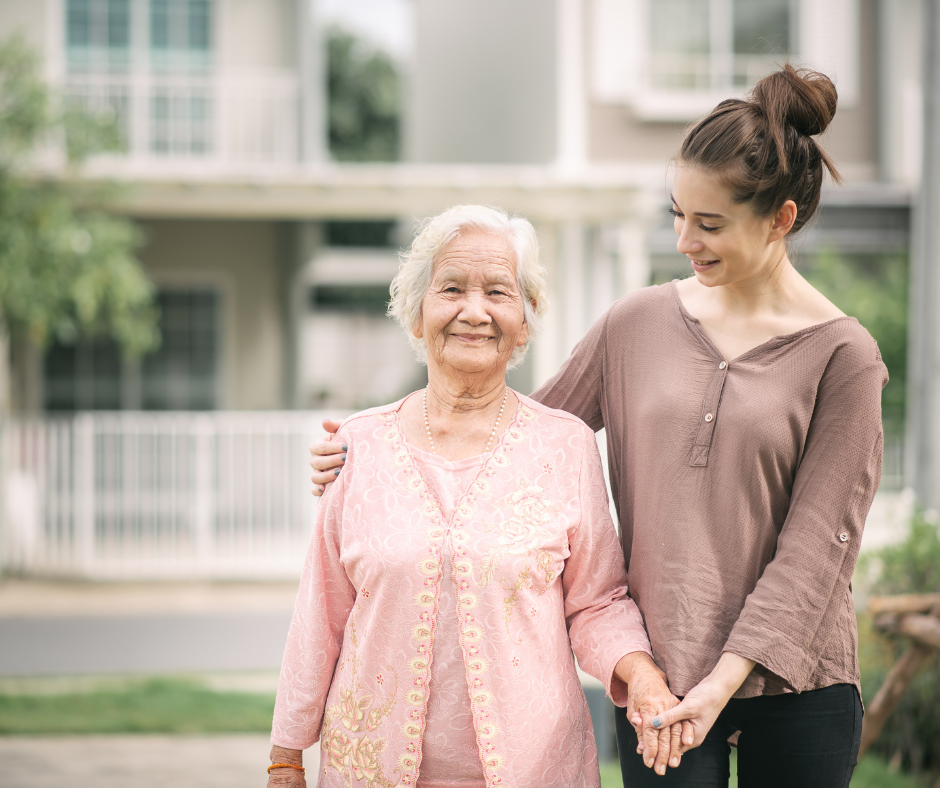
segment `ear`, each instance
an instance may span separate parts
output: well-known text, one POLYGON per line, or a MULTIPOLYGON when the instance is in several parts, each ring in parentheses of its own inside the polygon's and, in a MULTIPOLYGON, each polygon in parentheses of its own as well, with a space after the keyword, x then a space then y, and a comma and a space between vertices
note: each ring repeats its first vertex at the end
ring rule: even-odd
MULTIPOLYGON (((524 318, 522 328, 517 338, 516 347, 522 347, 528 340, 528 327, 527 322, 524 318)), ((534 298, 531 302, 534 311, 538 304, 534 298)))
POLYGON ((798 214, 796 203, 792 200, 786 200, 774 216, 770 231, 770 241, 776 241, 786 236, 792 228, 798 214))
POLYGON ((413 323, 411 331, 413 336, 419 339, 423 338, 423 325, 419 315, 419 319, 413 323))

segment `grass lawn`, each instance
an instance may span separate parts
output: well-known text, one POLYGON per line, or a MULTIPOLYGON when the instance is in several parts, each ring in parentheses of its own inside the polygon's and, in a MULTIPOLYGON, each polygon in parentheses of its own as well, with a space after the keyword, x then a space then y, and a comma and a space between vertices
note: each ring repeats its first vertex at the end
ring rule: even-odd
POLYGON ((216 692, 194 680, 172 679, 147 679, 120 688, 62 694, 0 694, 0 734, 67 734, 264 732, 270 731, 275 697, 269 693, 216 692))
MULTIPOLYGON (((876 756, 869 755, 862 759, 856 769, 851 782, 851 788, 927 788, 926 784, 914 779, 907 775, 889 772, 885 762, 876 756)), ((618 763, 608 763, 601 768, 602 788, 622 788, 622 782, 618 763)), ((730 788, 737 788, 736 765, 736 753, 732 750, 730 788)))

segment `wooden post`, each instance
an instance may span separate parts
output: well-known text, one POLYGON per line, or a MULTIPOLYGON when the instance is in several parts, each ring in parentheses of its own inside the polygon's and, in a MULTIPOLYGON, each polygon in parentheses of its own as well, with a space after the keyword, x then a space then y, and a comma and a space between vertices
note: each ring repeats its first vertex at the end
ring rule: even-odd
MULTIPOLYGON (((904 615, 896 630, 916 640, 889 672, 882 686, 868 707, 865 715, 859 757, 860 759, 879 736, 891 714, 895 709, 901 698, 915 676, 938 646, 926 644, 931 643, 936 635, 933 619, 940 618, 940 602, 935 602, 929 612, 932 621, 925 626, 923 621, 916 621, 912 624, 904 620, 928 618, 924 616, 904 615)), ((898 597, 899 601, 906 599, 910 607, 912 597, 898 597)))

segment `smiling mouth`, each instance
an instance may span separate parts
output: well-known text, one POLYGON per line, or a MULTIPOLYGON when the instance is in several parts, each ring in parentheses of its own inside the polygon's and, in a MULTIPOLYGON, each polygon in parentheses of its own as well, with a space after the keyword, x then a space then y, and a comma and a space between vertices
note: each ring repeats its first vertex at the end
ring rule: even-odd
POLYGON ((477 344, 481 344, 496 337, 488 335, 477 335, 457 334, 453 334, 454 337, 462 341, 477 344))
POLYGON ((705 268, 716 264, 720 261, 716 260, 698 260, 690 258, 690 262, 692 263, 694 267, 701 268, 705 268))

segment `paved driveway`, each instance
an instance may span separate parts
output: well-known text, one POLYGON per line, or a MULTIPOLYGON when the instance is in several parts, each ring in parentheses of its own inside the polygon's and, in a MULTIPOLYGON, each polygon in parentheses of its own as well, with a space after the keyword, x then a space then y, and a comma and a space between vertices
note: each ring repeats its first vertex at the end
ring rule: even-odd
MULTIPOLYGON (((264 788, 270 748, 268 736, 263 733, 213 736, 138 736, 0 737, 0 785, 4 788, 264 788)), ((316 785, 316 770, 319 759, 318 747, 304 753, 309 786, 316 785)))

